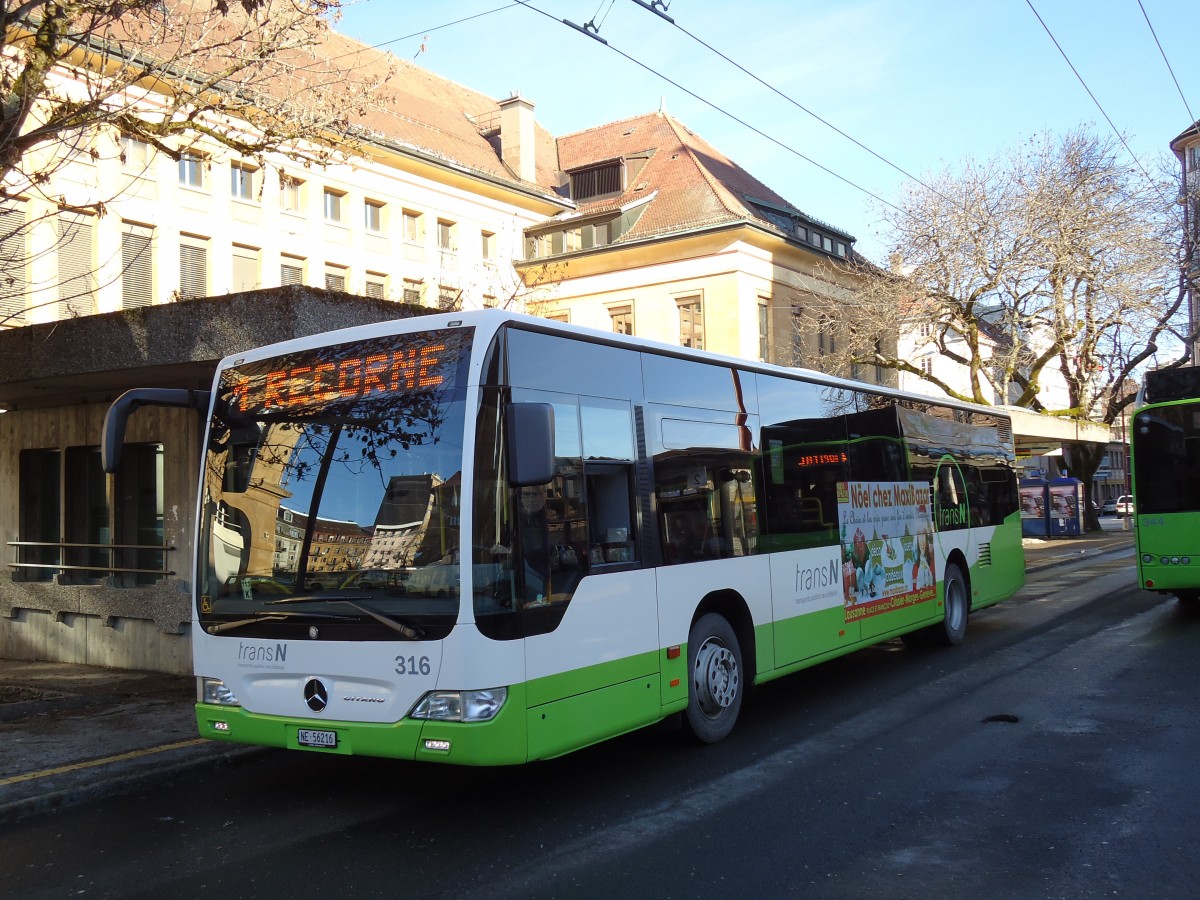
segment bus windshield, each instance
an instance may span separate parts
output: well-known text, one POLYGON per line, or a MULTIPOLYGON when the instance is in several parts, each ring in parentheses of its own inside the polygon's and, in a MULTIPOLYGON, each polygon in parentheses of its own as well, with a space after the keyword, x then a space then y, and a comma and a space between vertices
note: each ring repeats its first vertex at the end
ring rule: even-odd
POLYGON ((230 630, 249 637, 299 635, 346 640, 388 640, 444 637, 457 619, 459 579, 459 502, 463 453, 465 375, 471 336, 470 329, 451 329, 319 348, 223 370, 219 383, 204 464, 197 590, 201 626, 212 634, 230 630))
POLYGON ((1200 481, 1195 478, 1196 461, 1200 456, 1200 401, 1148 407, 1138 411, 1133 422, 1135 449, 1133 457, 1137 512, 1160 514, 1200 510, 1200 481))

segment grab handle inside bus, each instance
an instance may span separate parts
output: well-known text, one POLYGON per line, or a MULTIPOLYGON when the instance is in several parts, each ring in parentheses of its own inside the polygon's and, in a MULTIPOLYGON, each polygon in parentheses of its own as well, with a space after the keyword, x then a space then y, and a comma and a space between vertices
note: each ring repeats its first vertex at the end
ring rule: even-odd
POLYGON ((552 405, 544 403, 510 403, 506 411, 506 439, 509 482, 514 487, 534 486, 548 484, 554 477, 554 422, 552 405))
POLYGON ((128 418, 139 407, 149 405, 179 407, 191 407, 201 410, 207 410, 211 392, 185 389, 140 388, 127 391, 115 400, 105 415, 102 431, 101 459, 103 471, 114 474, 119 468, 128 418))

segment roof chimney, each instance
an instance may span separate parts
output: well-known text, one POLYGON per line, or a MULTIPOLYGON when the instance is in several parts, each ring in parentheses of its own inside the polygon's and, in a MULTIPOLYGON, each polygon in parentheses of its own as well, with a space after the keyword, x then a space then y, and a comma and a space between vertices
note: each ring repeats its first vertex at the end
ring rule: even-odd
POLYGON ((533 110, 534 104, 521 96, 517 91, 512 96, 499 102, 501 155, 503 162, 511 168, 522 181, 536 182, 535 152, 535 123, 533 110))

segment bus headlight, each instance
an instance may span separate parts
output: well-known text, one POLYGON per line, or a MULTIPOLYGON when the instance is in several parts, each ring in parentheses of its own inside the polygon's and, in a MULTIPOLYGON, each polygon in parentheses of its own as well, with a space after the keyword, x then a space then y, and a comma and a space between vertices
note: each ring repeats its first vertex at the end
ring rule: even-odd
POLYGON ((487 721, 495 717, 507 699, 507 688, 501 687, 492 689, 468 691, 433 691, 425 694, 410 713, 411 718, 443 721, 472 722, 487 721))
POLYGON ((197 702, 226 706, 240 706, 240 703, 230 688, 221 679, 197 676, 197 702))

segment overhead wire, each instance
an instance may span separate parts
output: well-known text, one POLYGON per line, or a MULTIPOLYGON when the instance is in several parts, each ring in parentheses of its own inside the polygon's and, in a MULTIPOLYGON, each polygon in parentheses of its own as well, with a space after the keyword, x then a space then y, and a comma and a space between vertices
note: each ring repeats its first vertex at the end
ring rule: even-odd
POLYGON ((1036 8, 1031 0, 1025 0, 1028 6, 1088 95, 1101 113, 1120 142, 1125 148, 1133 162, 1145 177, 1148 182, 1165 202, 1170 202, 1162 192, 1157 182, 1152 178, 1130 146, 1123 133, 1117 128, 1115 124, 1075 66, 1036 8))
MULTIPOLYGON (((746 128, 856 190, 897 211, 902 211, 899 207, 857 183, 824 165, 697 93, 643 62, 619 49, 597 35, 594 39, 628 61, 666 82, 689 96, 746 128)), ((534 6, 527 0, 515 0, 522 6, 555 21, 582 32, 582 29, 565 20, 561 20, 549 13, 534 6)))
POLYGON ((1197 120, 1190 107, 1173 69, 1171 65, 1141 0, 1137 0, 1138 5, 1142 12, 1144 18, 1170 74, 1189 117, 1189 124, 1194 124, 1197 120))
MULTIPOLYGON (((828 128, 896 171, 920 185, 947 200, 945 196, 919 178, 858 140, 764 79, 690 31, 671 18, 659 15, 684 34, 780 97, 828 128)), ((648 8, 642 0, 633 0, 634 3, 650 12, 655 11, 648 8)))

